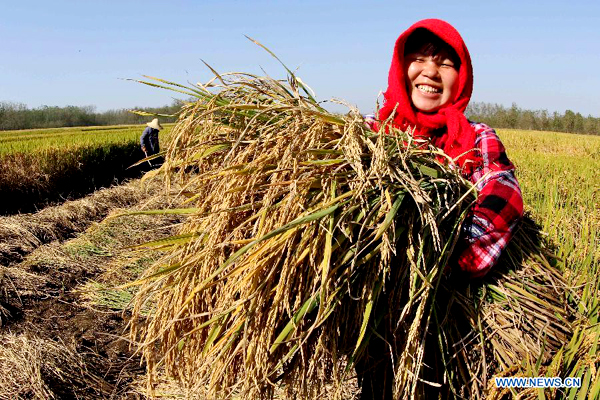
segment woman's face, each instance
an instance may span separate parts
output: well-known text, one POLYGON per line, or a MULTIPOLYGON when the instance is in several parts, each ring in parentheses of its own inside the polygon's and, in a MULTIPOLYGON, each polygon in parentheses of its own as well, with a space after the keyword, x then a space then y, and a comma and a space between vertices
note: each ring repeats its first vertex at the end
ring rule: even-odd
POLYGON ((413 106, 418 110, 427 113, 435 112, 442 107, 455 99, 458 89, 458 70, 446 51, 440 51, 438 54, 427 56, 418 51, 416 52, 407 54, 404 58, 404 69, 408 93, 413 106))

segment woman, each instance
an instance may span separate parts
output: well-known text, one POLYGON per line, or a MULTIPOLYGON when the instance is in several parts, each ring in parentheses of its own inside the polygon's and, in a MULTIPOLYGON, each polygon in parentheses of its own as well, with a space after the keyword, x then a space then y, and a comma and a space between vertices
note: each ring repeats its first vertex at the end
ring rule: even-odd
POLYGON ((388 90, 384 93, 385 103, 379 114, 380 122, 391 117, 395 126, 403 130, 411 129, 415 137, 429 142, 442 150, 457 162, 464 176, 476 185, 479 192, 477 200, 465 224, 457 258, 458 266, 472 277, 480 277, 486 274, 497 261, 502 251, 507 245, 523 212, 521 191, 514 175, 514 167, 505 154, 505 150, 494 130, 485 124, 470 121, 463 115, 471 96, 473 85, 473 76, 470 55, 459 33, 448 23, 434 18, 415 23, 396 40, 388 81, 388 90))
MULTIPOLYGON (((494 130, 485 124, 468 121, 464 113, 471 96, 473 85, 473 76, 470 56, 466 46, 459 33, 448 23, 435 19, 427 19, 414 24, 397 39, 388 78, 388 87, 384 95, 385 103, 378 116, 379 121, 391 120, 393 125, 404 131, 411 131, 414 137, 425 145, 431 144, 441 149, 456 162, 452 164, 477 186, 478 197, 467 218, 456 249, 454 259, 459 268, 471 277, 480 277, 486 274, 497 261, 502 251, 506 247, 523 212, 522 197, 518 183, 514 175, 514 166, 506 156, 504 148, 494 130)), ((356 367, 360 383, 362 399, 391 399, 393 374, 389 346, 386 340, 394 336, 380 327, 379 335, 374 335, 365 354, 356 367)), ((372 126, 376 131, 379 125, 375 121, 372 126)))

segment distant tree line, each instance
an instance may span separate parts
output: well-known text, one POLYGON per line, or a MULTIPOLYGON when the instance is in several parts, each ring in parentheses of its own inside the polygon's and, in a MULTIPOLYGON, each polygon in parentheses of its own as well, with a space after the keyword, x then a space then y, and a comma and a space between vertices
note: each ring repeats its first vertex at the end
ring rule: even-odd
MULTIPOLYGON (((96 126, 134 124, 141 124, 148 121, 150 117, 134 114, 126 109, 109 110, 102 112, 96 112, 95 106, 68 106, 64 107, 44 106, 30 109, 24 103, 0 102, 0 130, 87 126, 96 126)), ((507 128, 552 131, 600 135, 600 119, 589 115, 585 117, 580 113, 567 110, 562 114, 555 112, 551 113, 546 110, 539 110, 533 111, 519 108, 514 102, 510 108, 498 104, 475 102, 469 105, 466 111, 467 117, 473 120, 483 122, 495 128, 507 128)), ((132 108, 151 113, 172 114, 179 110, 183 102, 176 99, 172 104, 153 108, 132 108)), ((161 118, 161 122, 174 122, 174 118, 161 118)))
MULTIPOLYGON (((50 106, 44 106, 29 109, 24 103, 0 102, 0 130, 8 130, 63 127, 120 125, 133 124, 141 124, 149 121, 151 117, 134 114, 126 109, 109 110, 102 112, 96 112, 95 106, 68 106, 64 107, 50 106)), ((173 114, 181 108, 181 101, 175 100, 172 104, 161 107, 132 108, 136 110, 162 114, 173 114)), ((160 117, 161 122, 174 122, 173 118, 160 117)))
POLYGON ((596 135, 600 135, 600 118, 589 115, 585 118, 582 114, 567 110, 562 114, 555 112, 550 113, 546 110, 538 110, 532 111, 519 108, 514 102, 509 109, 501 105, 481 102, 474 102, 469 105, 465 113, 468 118, 475 121, 483 122, 495 128, 507 128, 564 132, 596 135))

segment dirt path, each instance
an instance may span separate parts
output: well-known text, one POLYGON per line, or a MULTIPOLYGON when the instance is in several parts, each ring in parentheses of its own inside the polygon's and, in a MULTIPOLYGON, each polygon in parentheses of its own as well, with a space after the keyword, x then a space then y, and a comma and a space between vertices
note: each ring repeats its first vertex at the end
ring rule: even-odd
POLYGON ((2 265, 0 269, 0 368, 4 373, 0 377, 0 399, 29 398, 128 398, 144 398, 138 392, 134 383, 143 373, 144 367, 123 337, 128 317, 127 304, 131 295, 130 291, 114 289, 114 285, 132 279, 160 255, 131 250, 127 247, 173 234, 172 226, 180 221, 177 217, 163 217, 139 215, 108 219, 100 222, 106 215, 118 213, 121 207, 132 209, 149 209, 164 208, 169 200, 156 189, 130 188, 114 188, 112 193, 97 193, 87 198, 27 216, 6 217, 0 221, 2 265), (10 235, 5 234, 13 226, 20 226, 10 235))

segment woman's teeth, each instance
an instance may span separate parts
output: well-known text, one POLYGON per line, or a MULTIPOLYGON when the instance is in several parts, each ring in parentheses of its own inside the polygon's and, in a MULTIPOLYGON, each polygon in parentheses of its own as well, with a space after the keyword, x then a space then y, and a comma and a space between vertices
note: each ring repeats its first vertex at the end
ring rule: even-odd
POLYGON ((417 85, 417 88, 422 91, 424 92, 433 94, 434 93, 440 93, 441 91, 442 90, 426 85, 417 85))

